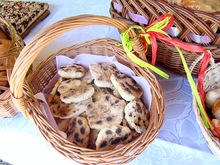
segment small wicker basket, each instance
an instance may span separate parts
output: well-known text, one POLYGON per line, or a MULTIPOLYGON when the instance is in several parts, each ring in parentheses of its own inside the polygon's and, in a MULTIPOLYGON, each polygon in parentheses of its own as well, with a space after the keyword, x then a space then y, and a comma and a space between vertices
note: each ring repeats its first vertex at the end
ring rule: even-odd
MULTIPOLYGON (((173 40, 174 39, 180 40, 184 42, 189 43, 200 45, 207 50, 211 51, 216 62, 220 62, 220 34, 218 33, 220 25, 220 13, 208 13, 200 11, 190 11, 182 7, 175 5, 171 5, 161 0, 112 0, 110 11, 111 17, 118 20, 123 21, 130 26, 134 25, 138 25, 142 27, 148 26, 162 15, 172 11, 175 19, 171 36, 173 40), (206 40, 203 43, 204 38, 206 40)), ((179 76, 186 76, 185 71, 182 64, 182 61, 177 50, 172 46, 170 46, 159 41, 158 42, 158 50, 157 54, 156 65, 165 69, 166 70, 179 76)), ((192 63, 198 56, 202 55, 193 52, 182 50, 187 64, 190 67, 192 63)), ((199 65, 198 63, 192 72, 192 76, 198 78, 198 69, 199 65)), ((147 58, 151 62, 152 51, 150 46, 149 48, 147 58)))
MULTIPOLYGON (((212 131, 206 127, 202 118, 201 113, 195 98, 194 93, 193 96, 193 104, 194 110, 196 117, 198 123, 206 140, 209 147, 213 154, 220 160, 220 139, 214 136, 212 131)), ((209 68, 207 68, 207 69, 204 76, 203 83, 205 93, 206 93, 215 89, 220 88, 220 79, 219 75, 220 69, 220 63, 217 63, 211 62, 209 68)), ((212 61, 214 61, 213 59, 212 61)))
MULTIPOLYGON (((22 39, 16 32, 11 24, 2 17, 0 15, 0 30, 2 30, 7 36, 11 41, 11 45, 8 51, 2 55, 0 57, 0 62, 1 66, 0 67, 0 71, 5 70, 7 74, 6 76, 0 76, 0 81, 8 81, 10 77, 12 71, 13 65, 10 64, 10 58, 16 58, 19 54, 22 49, 25 45, 25 44, 22 39), (4 60, 4 65, 3 63, 4 60)), ((0 87, 0 89, 4 91, 0 95, 0 118, 8 117, 12 117, 19 113, 18 109, 15 107, 11 99, 11 95, 9 87, 0 87)))
MULTIPOLYGON (((83 15, 78 15, 80 16, 71 17, 61 20, 49 26, 43 30, 25 46, 15 64, 10 82, 14 105, 28 118, 34 121, 35 124, 45 139, 59 152, 66 157, 81 164, 121 164, 130 162, 143 152, 156 137, 163 123, 164 118, 165 104, 161 87, 154 75, 150 70, 142 68, 137 65, 129 59, 121 46, 115 46, 121 44, 121 43, 115 40, 107 38, 90 40, 84 43, 65 48, 50 56, 37 67, 30 76, 27 82, 24 82, 27 69, 34 60, 42 49, 50 42, 57 37, 67 31, 84 26, 91 25, 105 25, 114 26, 123 31, 127 30, 129 27, 125 24, 117 20, 105 16, 83 15), (110 56, 115 56, 119 62, 131 68, 136 74, 138 76, 144 77, 149 83, 151 87, 152 98, 152 105, 150 109, 150 115, 149 126, 145 132, 135 140, 120 148, 114 150, 104 151, 98 151, 91 149, 81 147, 69 142, 58 133, 50 124, 40 108, 39 102, 34 98, 34 94, 41 92, 54 76, 57 72, 56 65, 56 56, 61 54, 73 58, 82 53, 110 56)), ((131 38, 135 38, 136 36, 135 32, 131 30, 130 34, 131 38)), ((139 51, 137 46, 133 51, 139 51)))

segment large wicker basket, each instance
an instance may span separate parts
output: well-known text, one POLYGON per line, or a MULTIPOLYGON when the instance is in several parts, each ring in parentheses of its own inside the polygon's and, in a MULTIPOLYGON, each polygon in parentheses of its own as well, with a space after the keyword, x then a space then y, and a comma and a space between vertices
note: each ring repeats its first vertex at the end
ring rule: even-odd
MULTIPOLYGON (((200 11, 191 11, 179 6, 175 5, 171 5, 161 0, 112 0, 110 11, 111 17, 118 20, 126 22, 130 26, 134 25, 138 25, 144 27, 148 26, 162 15, 172 11, 175 19, 173 27, 173 33, 178 32, 179 35, 170 33, 173 39, 181 40, 183 42, 201 45, 204 48, 211 51, 217 63, 220 61, 220 34, 217 32, 220 26, 220 13, 208 13, 200 11), (201 41, 205 38, 209 42, 201 41)), ((186 76, 185 71, 183 67, 181 59, 177 50, 173 47, 158 41, 158 50, 157 54, 156 65, 165 69, 179 76, 186 76)), ((186 51, 182 50, 187 64, 189 67, 195 59, 200 55, 194 52, 186 51)), ((198 76, 198 63, 192 72, 193 78, 198 76)), ((149 47, 147 57, 150 62, 151 60, 151 47, 149 47)))
MULTIPOLYGON (((22 49, 25 45, 25 44, 22 39, 16 32, 11 24, 2 17, 0 15, 0 30, 2 30, 7 36, 11 41, 11 45, 8 51, 4 54, 0 56, 0 64, 1 64, 0 68, 1 72, 2 70, 6 70, 7 74, 7 76, 0 76, 0 80, 7 81, 10 77, 12 71, 13 65, 12 65, 8 62, 10 61, 9 58, 16 58, 19 54, 22 49), (3 61, 7 61, 3 63, 3 61)), ((0 87, 3 92, 4 90, 4 92, 0 94, 0 116, 1 118, 8 117, 12 117, 19 113, 18 109, 15 107, 11 99, 11 96, 9 87, 0 87)))
MULTIPOLYGON (((196 117, 198 123, 200 127, 208 145, 213 154, 220 160, 220 139, 214 136, 213 132, 205 126, 204 122, 202 118, 201 113, 195 98, 194 93, 193 95, 193 104, 194 110, 196 117)), ((210 67, 208 68, 207 69, 204 76, 203 84, 205 93, 206 93, 215 89, 220 88, 220 78, 219 74, 220 70, 220 63, 214 63, 212 60, 210 67)), ((208 109, 207 112, 209 115, 208 109)), ((198 83, 197 84, 198 86, 198 83)))
MULTIPOLYGON (((33 71, 29 78, 27 84, 24 80, 27 69, 45 46, 54 39, 65 32, 80 27, 90 25, 105 25, 114 26, 123 31, 129 28, 126 24, 111 18, 103 16, 85 15, 78 15, 80 16, 71 17, 61 20, 49 26, 43 30, 25 46, 15 64, 10 82, 12 94, 14 98, 13 100, 16 106, 25 116, 33 121, 45 139, 59 152, 68 158, 82 164, 121 164, 130 162, 143 152, 156 137, 163 123, 164 118, 165 104, 161 87, 154 75, 150 70, 141 68, 129 59, 121 46, 117 46, 121 43, 115 40, 106 38, 93 40, 80 44, 65 48, 54 54, 49 57, 39 65, 35 71, 33 71), (57 73, 55 57, 61 54, 73 58, 82 53, 85 53, 106 56, 115 56, 119 62, 131 68, 136 74, 138 76, 144 77, 149 83, 151 87, 152 98, 152 105, 150 109, 150 115, 149 126, 145 132, 135 140, 120 148, 114 150, 104 151, 98 151, 91 149, 83 148, 69 142, 60 135, 50 124, 40 108, 39 103, 34 97, 34 94, 41 92, 54 76, 57 73), (25 90, 21 88, 25 86, 25 90), (26 97, 30 99, 25 99, 26 97)), ((130 36, 135 39, 136 35, 132 30, 130 36)), ((139 51, 137 46, 134 51, 139 51)))

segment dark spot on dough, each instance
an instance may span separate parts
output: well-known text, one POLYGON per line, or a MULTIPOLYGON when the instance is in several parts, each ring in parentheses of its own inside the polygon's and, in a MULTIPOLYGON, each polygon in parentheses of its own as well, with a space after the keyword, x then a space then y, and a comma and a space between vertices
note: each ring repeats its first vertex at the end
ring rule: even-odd
POLYGON ((90 108, 91 110, 92 106, 91 103, 90 105, 89 103, 88 108, 90 108))
POLYGON ((132 78, 132 83, 135 85, 138 83, 133 79, 132 78))
POLYGON ((74 122, 70 123, 72 128, 73 127, 74 127, 76 123, 76 121, 72 121, 74 122))
POLYGON ((127 133, 124 137, 123 139, 122 137, 122 141, 124 141, 128 138, 128 134, 127 133))
POLYGON ((76 72, 83 72, 81 68, 77 68, 76 72))
POLYGON ((109 117, 108 116, 107 121, 111 121, 112 119, 113 118, 109 117))
POLYGON ((69 137, 73 132, 73 130, 68 130, 70 131, 67 131, 66 135, 67 133, 67 137, 69 137))
POLYGON ((83 141, 83 139, 80 140, 79 138, 79 134, 77 133, 75 133, 74 136, 76 142, 82 143, 83 141))
POLYGON ((83 93, 84 92, 85 94, 88 90, 89 89, 84 89, 83 93))
POLYGON ((104 88, 103 92, 104 94, 108 94, 108 93, 104 88))
POLYGON ((60 96, 60 94, 57 90, 56 92, 56 95, 59 96, 60 96))
POLYGON ((81 134, 84 135, 85 133, 85 128, 83 126, 80 130, 81 134))
POLYGON ((97 124, 101 124, 103 122, 100 120, 95 123, 97 124))
POLYGON ((106 96, 106 100, 109 101, 109 96, 106 96))
POLYGON ((124 87, 125 87, 124 83, 120 83, 121 86, 124 87))
POLYGON ((102 148, 107 146, 107 141, 103 141, 100 146, 102 148))
POLYGON ((115 70, 117 70, 117 67, 113 65, 110 66, 115 70))
POLYGON ((116 131, 117 134, 121 133, 121 129, 119 127, 116 131))
POLYGON ((96 80, 101 80, 99 81, 103 80, 103 75, 101 76, 96 80))
POLYGON ((140 127, 141 125, 138 123, 134 123, 135 125, 140 127))
POLYGON ((131 93, 131 90, 129 88, 125 88, 126 91, 130 93, 131 93))
POLYGON ((83 124, 82 120, 78 120, 78 124, 81 125, 83 124))
POLYGON ((53 101, 49 103, 52 105, 54 105, 58 103, 54 101, 53 101))
POLYGON ((108 134, 112 134, 112 131, 111 130, 107 130, 106 132, 107 136, 108 134))
POLYGON ((141 107, 139 103, 136 103, 136 106, 135 111, 137 111, 139 113, 143 112, 142 111, 141 107))
POLYGON ((72 80, 67 80, 66 83, 70 83, 71 81, 72 80))
POLYGON ((117 144, 121 141, 121 138, 118 138, 114 139, 111 143, 112 145, 116 145, 117 144))
POLYGON ((117 100, 116 99, 115 104, 119 103, 119 100, 117 100))

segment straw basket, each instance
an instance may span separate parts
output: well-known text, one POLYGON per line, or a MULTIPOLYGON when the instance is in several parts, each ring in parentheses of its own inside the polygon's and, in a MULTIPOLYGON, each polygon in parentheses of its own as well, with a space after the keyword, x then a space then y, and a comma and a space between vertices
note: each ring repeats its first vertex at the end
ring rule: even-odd
MULTIPOLYGON (((175 5, 171 5, 161 0, 112 0, 110 11, 111 17, 118 20, 123 21, 130 26, 134 25, 138 25, 144 27, 148 26, 162 15, 172 11, 175 19, 173 26, 168 33, 174 39, 180 40, 187 43, 197 44, 200 45, 207 50, 211 51, 217 63, 220 61, 220 34, 218 33, 220 25, 220 13, 208 13, 200 11, 191 11, 179 6, 175 5)), ((185 71, 183 67, 181 59, 177 50, 172 46, 167 45, 159 41, 158 42, 158 50, 157 54, 156 65, 165 69, 179 76, 186 76, 185 71)), ((194 52, 186 51, 182 50, 187 64, 189 67, 195 59, 200 55, 194 52)), ((198 77, 198 64, 192 72, 192 77, 198 77)), ((151 47, 149 47, 147 57, 150 62, 151 60, 151 47)))
MULTIPOLYGON (((8 81, 9 78, 11 74, 13 66, 10 62, 10 58, 15 58, 19 55, 20 51, 25 45, 25 44, 21 38, 16 32, 11 24, 2 17, 0 15, 0 28, 7 36, 11 41, 11 45, 8 51, 4 54, 0 56, 0 62, 1 66, 0 67, 0 71, 5 70, 6 70, 7 76, 0 76, 0 81, 8 81)), ((9 87, 5 87, 1 86, 0 89, 5 92, 0 94, 0 116, 1 118, 8 117, 12 117, 19 113, 18 109, 15 107, 11 99, 10 91, 9 87)))
MULTIPOLYGON (((213 134, 211 130, 206 127, 204 123, 201 115, 200 110, 197 103, 194 94, 193 97, 193 104, 194 110, 196 117, 198 123, 200 127, 208 145, 213 154, 220 160, 220 139, 216 138, 213 134)), ((220 63, 216 63, 212 62, 214 61, 213 59, 209 68, 207 68, 207 69, 204 76, 203 84, 205 93, 206 93, 215 89, 220 88, 220 79, 219 75, 220 69, 220 63)), ((207 109, 207 112, 209 115, 208 111, 207 109)))
MULTIPOLYGON (((106 38, 93 40, 80 44, 65 48, 54 54, 49 57, 39 65, 35 71, 33 71, 29 78, 27 83, 23 81, 28 68, 43 48, 50 42, 65 32, 77 28, 89 25, 105 25, 114 26, 123 31, 129 28, 126 24, 111 18, 103 16, 85 15, 78 15, 80 16, 71 17, 61 20, 49 26, 43 30, 25 46, 15 64, 10 81, 13 100, 16 106, 27 118, 31 119, 44 137, 55 149, 66 157, 82 164, 118 164, 127 163, 131 161, 141 154, 156 137, 163 123, 164 117, 165 103, 161 87, 154 75, 150 70, 142 68, 137 65, 128 58, 121 46, 115 46, 121 44, 118 41, 106 38), (71 58, 77 57, 76 56, 81 53, 86 53, 105 56, 115 56, 119 62, 131 68, 137 75, 145 78, 151 86, 152 100, 152 105, 150 109, 150 117, 149 126, 145 132, 135 140, 120 148, 114 150, 104 151, 96 151, 91 149, 83 148, 69 142, 58 134, 56 130, 51 126, 40 108, 39 103, 34 97, 33 95, 39 92, 41 92, 57 72, 55 57, 60 54, 65 55, 71 58), (27 89, 23 90, 23 85, 27 89), (25 96, 30 99, 24 99, 25 96), (128 154, 134 151, 135 152, 129 155, 128 154)), ((131 38, 135 39, 136 35, 133 30, 130 33, 131 38)), ((139 50, 138 46, 134 48, 134 52, 139 50)))

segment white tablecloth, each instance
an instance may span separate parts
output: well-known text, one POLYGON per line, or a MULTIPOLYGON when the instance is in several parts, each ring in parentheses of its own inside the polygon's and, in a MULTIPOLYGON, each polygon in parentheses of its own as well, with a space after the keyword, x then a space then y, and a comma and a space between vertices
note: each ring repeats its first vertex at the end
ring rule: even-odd
MULTIPOLYGON (((173 165, 177 164, 192 165, 205 165, 210 164, 215 165, 220 164, 220 161, 213 155, 208 147, 197 121, 193 110, 191 89, 187 79, 168 73, 171 77, 167 80, 157 75, 157 77, 162 86, 166 103, 166 107, 164 124, 157 137, 149 147, 139 156, 129 164, 140 165, 150 164, 157 165, 173 165)), ((8 118, 0 119, 0 158, 14 165, 27 165, 52 164, 54 165, 63 164, 67 165, 76 163, 67 159, 51 147, 41 135, 33 123, 25 118, 22 114, 19 114, 13 118, 8 118)), ((109 16, 110 0, 47 0, 50 6, 51 13, 45 20, 40 22, 30 33, 24 40, 27 43, 44 28, 57 21, 67 17, 82 14, 91 14, 109 16)), ((104 25, 98 26, 96 25, 79 28, 66 33, 56 39, 45 47, 36 59, 35 64, 45 59, 50 55, 65 47, 80 43, 97 38, 107 37, 120 40, 119 34, 116 28, 104 25)))

